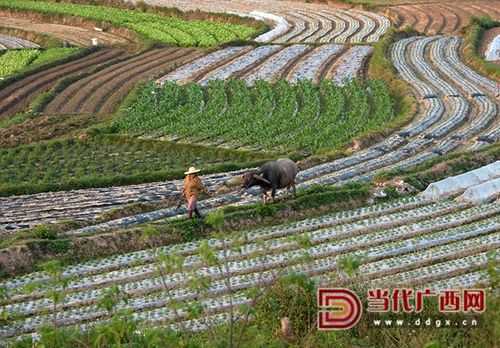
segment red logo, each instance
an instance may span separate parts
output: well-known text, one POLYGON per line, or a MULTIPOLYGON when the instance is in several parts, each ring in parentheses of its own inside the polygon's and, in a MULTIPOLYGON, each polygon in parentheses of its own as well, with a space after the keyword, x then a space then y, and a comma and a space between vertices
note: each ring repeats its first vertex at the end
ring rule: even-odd
POLYGON ((355 293, 348 289, 338 288, 319 288, 317 295, 318 306, 319 308, 317 321, 319 330, 341 330, 350 329, 358 323, 361 317, 362 311, 362 304, 359 298, 355 293))

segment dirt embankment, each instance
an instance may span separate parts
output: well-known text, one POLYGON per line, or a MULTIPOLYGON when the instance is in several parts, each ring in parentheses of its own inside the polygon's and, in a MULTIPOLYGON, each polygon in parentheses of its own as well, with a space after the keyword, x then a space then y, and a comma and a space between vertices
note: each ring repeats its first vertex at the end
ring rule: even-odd
POLYGON ((88 20, 81 19, 77 17, 65 16, 50 16, 32 12, 21 12, 4 10, 0 10, 0 22, 2 27, 26 30, 52 36, 62 41, 65 41, 71 44, 84 47, 92 45, 92 39, 96 38, 101 45, 111 46, 112 45, 134 46, 138 41, 136 35, 127 29, 108 26, 88 20), (103 31, 96 30, 95 28, 103 29, 103 31))

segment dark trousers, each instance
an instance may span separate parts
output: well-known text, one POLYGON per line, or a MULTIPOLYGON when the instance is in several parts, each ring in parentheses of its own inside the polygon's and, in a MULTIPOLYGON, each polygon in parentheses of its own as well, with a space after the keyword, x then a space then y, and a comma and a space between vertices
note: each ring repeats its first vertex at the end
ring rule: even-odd
POLYGON ((192 218, 193 211, 194 212, 197 218, 202 218, 202 216, 199 211, 197 207, 196 207, 192 210, 188 210, 189 219, 190 218, 192 218))

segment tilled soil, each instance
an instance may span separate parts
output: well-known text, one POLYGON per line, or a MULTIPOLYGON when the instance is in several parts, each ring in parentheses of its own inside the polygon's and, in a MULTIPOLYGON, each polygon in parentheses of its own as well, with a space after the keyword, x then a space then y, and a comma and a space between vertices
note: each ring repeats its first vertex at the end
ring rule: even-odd
POLYGON ((420 32, 428 35, 447 34, 460 34, 463 28, 468 25, 472 16, 489 16, 496 19, 500 18, 500 2, 496 1, 488 2, 484 0, 479 2, 469 2, 447 3, 445 2, 396 6, 388 7, 382 11, 391 17, 393 21, 398 22, 398 27, 403 28, 409 26, 420 32))
POLYGON ((45 109, 45 114, 60 114, 105 113, 113 112, 120 102, 138 82, 153 78, 202 55, 202 52, 194 49, 170 48, 163 48, 149 51, 109 66, 73 83, 55 98, 45 109))
POLYGON ((107 63, 127 53, 120 49, 103 49, 97 51, 82 58, 30 75, 20 80, 10 84, 5 88, 0 91, 0 117, 5 117, 21 111, 31 102, 36 95, 47 91, 61 80, 74 74, 81 74, 94 69, 101 64, 107 63))

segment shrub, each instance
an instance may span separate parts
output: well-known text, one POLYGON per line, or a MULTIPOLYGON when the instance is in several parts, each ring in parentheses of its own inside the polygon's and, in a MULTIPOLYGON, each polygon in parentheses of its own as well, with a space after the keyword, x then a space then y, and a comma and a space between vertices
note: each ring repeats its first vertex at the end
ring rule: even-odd
POLYGON ((304 337, 310 333, 315 326, 315 322, 317 313, 316 306, 316 288, 314 283, 305 275, 293 274, 284 277, 266 291, 261 301, 259 301, 255 309, 255 324, 264 331, 271 334, 276 333, 280 327, 280 319, 286 317, 290 319, 293 333, 295 337, 304 337))
POLYGON ((42 239, 53 240, 57 238, 57 231, 49 226, 45 225, 37 225, 33 230, 33 235, 37 238, 42 239))

